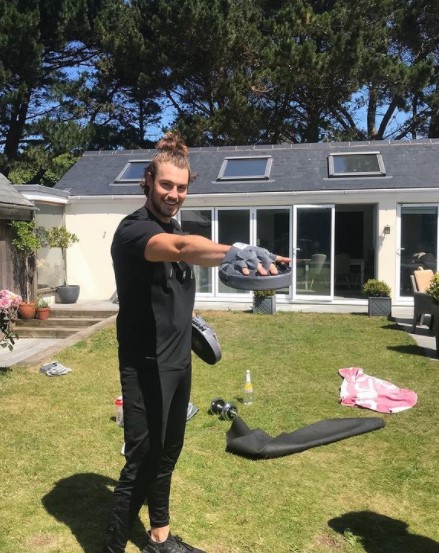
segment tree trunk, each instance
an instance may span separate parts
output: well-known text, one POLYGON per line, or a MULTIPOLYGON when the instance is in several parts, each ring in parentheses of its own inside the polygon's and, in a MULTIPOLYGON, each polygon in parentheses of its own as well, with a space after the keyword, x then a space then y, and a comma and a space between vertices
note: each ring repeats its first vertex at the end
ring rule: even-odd
POLYGON ((17 159, 20 141, 24 133, 24 129, 27 117, 31 92, 29 87, 24 94, 19 94, 11 114, 9 128, 6 137, 4 151, 8 166, 2 170, 6 176, 9 173, 10 163, 17 159))
POLYGON ((372 86, 369 90, 369 98, 367 114, 367 137, 372 140, 376 138, 376 129, 375 125, 376 121, 377 99, 377 92, 372 86))

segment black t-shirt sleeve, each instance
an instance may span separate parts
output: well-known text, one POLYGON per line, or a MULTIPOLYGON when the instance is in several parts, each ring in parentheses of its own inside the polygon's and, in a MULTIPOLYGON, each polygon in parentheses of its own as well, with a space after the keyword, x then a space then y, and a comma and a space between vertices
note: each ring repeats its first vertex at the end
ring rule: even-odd
POLYGON ((128 255, 132 255, 143 260, 145 247, 150 238, 157 234, 166 232, 158 223, 153 220, 135 220, 125 219, 120 225, 117 232, 115 243, 114 245, 121 248, 128 255))

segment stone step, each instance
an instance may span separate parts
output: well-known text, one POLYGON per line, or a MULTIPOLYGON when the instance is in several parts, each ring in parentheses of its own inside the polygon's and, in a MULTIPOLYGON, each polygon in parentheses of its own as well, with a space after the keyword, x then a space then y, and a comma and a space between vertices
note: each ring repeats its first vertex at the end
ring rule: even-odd
POLYGON ((86 317, 53 317, 51 312, 48 319, 44 320, 36 319, 17 319, 16 324, 16 328, 25 327, 36 327, 40 328, 59 327, 63 327, 67 328, 72 327, 87 327, 104 319, 96 317, 84 318, 86 317))
POLYGON ((112 310, 89 310, 73 309, 53 307, 50 313, 50 318, 73 318, 77 319, 82 318, 91 318, 104 319, 113 315, 118 311, 112 310))
POLYGON ((61 339, 66 338, 73 335, 87 327, 53 327, 31 326, 16 326, 16 332, 19 338, 52 338, 61 339))
POLYGON ((95 325, 116 314, 116 310, 69 308, 57 307, 56 304, 51 309, 48 319, 44 320, 36 319, 17 319, 15 329, 19 337, 24 338, 44 338, 61 339, 69 337, 94 325, 95 325))

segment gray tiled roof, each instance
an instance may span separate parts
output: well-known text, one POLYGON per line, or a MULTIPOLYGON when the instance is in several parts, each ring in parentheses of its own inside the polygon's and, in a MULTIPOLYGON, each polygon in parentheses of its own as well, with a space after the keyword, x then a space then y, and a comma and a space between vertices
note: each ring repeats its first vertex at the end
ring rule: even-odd
POLYGON ((4 175, 0 173, 0 206, 9 206, 13 207, 17 206, 33 208, 34 204, 25 198, 10 182, 4 175))
MULTIPOLYGON (((285 144, 269 146, 212 147, 194 148, 190 150, 191 169, 198 177, 191 186, 191 194, 236 193, 249 193, 283 191, 357 190, 366 189, 393 189, 433 187, 439 189, 439 139, 433 140, 426 139, 414 141, 383 141, 305 144, 285 144), (377 151, 382 154, 386 170, 386 177, 328 178, 328 157, 330 153, 366 152, 377 151), (224 158, 228 156, 253 156, 261 154, 271 156, 273 160, 270 178, 264 181, 240 181, 226 182, 216 180, 224 158)), ((154 150, 121 150, 116 151, 87 151, 57 184, 55 188, 69 191, 71 195, 131 195, 141 193, 138 186, 116 186, 112 184, 129 160, 149 160, 157 152, 154 150)))

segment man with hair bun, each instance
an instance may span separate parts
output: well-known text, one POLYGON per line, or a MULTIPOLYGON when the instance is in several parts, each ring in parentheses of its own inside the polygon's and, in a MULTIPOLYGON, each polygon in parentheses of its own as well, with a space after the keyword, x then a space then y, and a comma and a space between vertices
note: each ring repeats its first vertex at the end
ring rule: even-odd
MULTIPOLYGON (((207 267, 219 266, 232 246, 216 243, 201 236, 183 234, 180 226, 174 218, 186 198, 192 177, 188 157, 188 148, 178 136, 168 132, 156 145, 157 153, 146 169, 141 185, 146 197, 145 205, 123 219, 116 230, 111 248, 119 303, 117 321, 118 355, 123 399, 125 451, 126 462, 114 491, 110 523, 106 533, 103 553, 124 553, 133 524, 142 506, 147 501, 150 524, 143 553, 205 553, 170 533, 169 499, 172 474, 183 445, 191 382, 191 349, 192 321, 195 293, 195 283, 192 265, 207 267)), ((266 271, 260 263, 257 269, 260 275, 277 274, 277 268, 273 263, 266 271)), ((272 256, 276 261, 289 262, 288 258, 272 256)), ((241 273, 250 274, 245 266, 241 273)))

